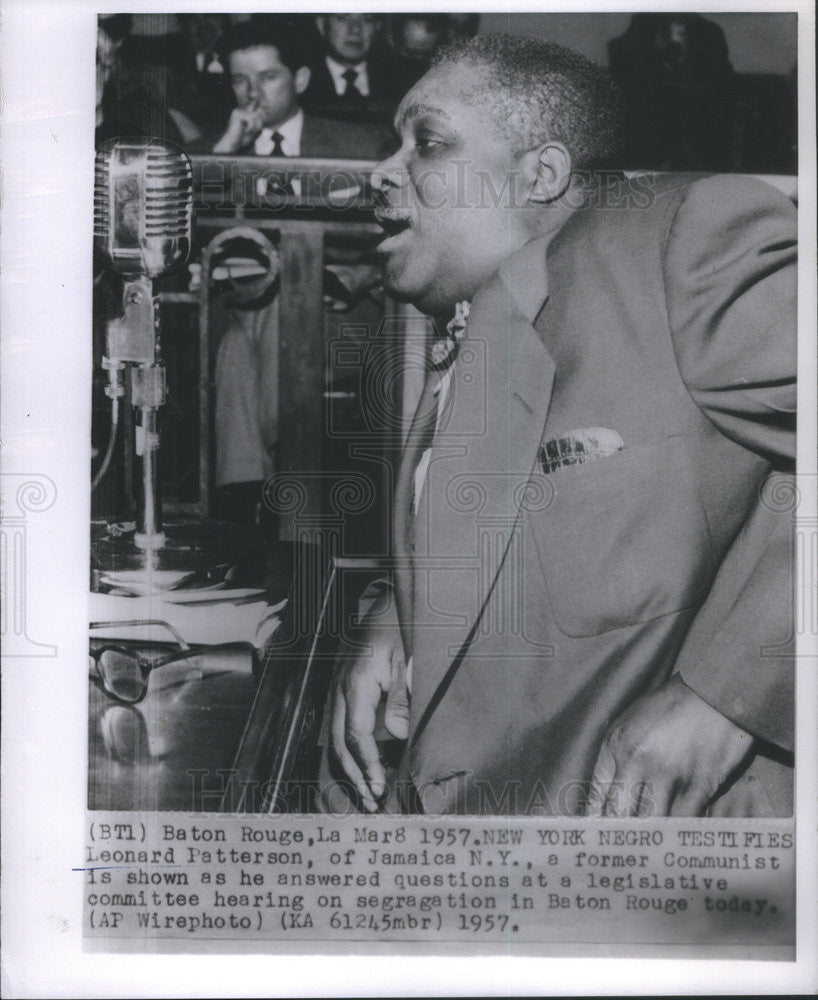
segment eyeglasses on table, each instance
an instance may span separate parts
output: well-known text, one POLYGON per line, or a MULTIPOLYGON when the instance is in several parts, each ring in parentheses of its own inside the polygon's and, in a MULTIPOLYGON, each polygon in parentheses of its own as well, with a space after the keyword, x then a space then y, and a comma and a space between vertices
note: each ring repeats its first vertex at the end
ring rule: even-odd
POLYGON ((157 658, 144 657, 121 643, 114 642, 89 652, 89 664, 104 692, 114 700, 127 705, 136 705, 144 700, 150 689, 162 690, 200 679, 206 674, 239 671, 258 674, 258 661, 255 649, 250 642, 236 642, 192 648, 172 625, 162 620, 139 619, 90 623, 90 629, 143 627, 164 628, 171 634, 179 648, 157 658), (246 658, 250 658, 250 672, 246 668, 246 658))

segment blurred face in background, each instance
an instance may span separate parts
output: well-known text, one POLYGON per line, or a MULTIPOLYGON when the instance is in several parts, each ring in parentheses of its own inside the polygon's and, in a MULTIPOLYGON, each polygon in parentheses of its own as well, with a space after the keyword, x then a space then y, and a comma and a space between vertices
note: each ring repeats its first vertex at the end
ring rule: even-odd
POLYGON ((241 108, 257 108, 265 126, 273 127, 291 118, 299 109, 299 96, 307 86, 310 74, 308 67, 301 67, 293 73, 281 60, 277 49, 271 45, 261 45, 235 51, 229 55, 229 72, 237 105, 241 108))
POLYGON ((102 116, 102 101, 106 84, 113 74, 117 63, 120 42, 113 41, 103 28, 99 27, 97 33, 96 62, 96 102, 97 124, 100 124, 102 116))
POLYGON ((429 60, 434 53, 447 39, 447 24, 444 18, 437 16, 418 16, 406 16, 402 21, 399 29, 398 46, 401 53, 412 58, 423 60, 429 60))
POLYGON ((318 26, 330 56, 342 63, 355 64, 365 60, 369 55, 378 27, 378 15, 366 14, 336 14, 317 17, 318 26))

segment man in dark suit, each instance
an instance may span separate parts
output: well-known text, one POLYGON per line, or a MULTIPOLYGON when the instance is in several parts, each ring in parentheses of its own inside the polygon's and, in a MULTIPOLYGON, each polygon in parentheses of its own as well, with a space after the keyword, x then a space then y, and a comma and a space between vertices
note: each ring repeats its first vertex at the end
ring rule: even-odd
MULTIPOLYGON (((304 114, 299 101, 310 79, 303 42, 296 28, 277 16, 234 24, 222 39, 221 50, 237 103, 224 132, 206 147, 219 154, 378 160, 395 145, 391 131, 376 125, 341 123, 304 114)), ((223 312, 215 365, 216 447, 216 483, 220 517, 253 524, 266 514, 261 502, 263 482, 274 471, 278 424, 278 303, 272 290, 257 302, 230 305, 223 312)), ((378 273, 367 261, 346 267, 347 285, 343 288, 351 297, 380 282, 378 273)), ((298 177, 290 181, 294 194, 300 194, 298 177)), ((329 277, 340 281, 336 270, 329 277)))
POLYGON ((735 136, 734 118, 735 82, 724 33, 718 24, 695 13, 641 13, 633 15, 627 31, 610 42, 608 48, 611 71, 623 95, 627 107, 626 130, 628 165, 665 170, 724 170, 733 167, 735 136))
MULTIPOLYGON (((791 508, 780 502, 795 458, 795 219, 790 201, 758 180, 672 176, 624 181, 603 171, 620 153, 621 126, 616 95, 607 72, 557 45, 486 35, 442 53, 397 112, 402 147, 372 174, 382 196, 384 279, 389 292, 435 317, 452 316, 450 345, 440 344, 408 438, 396 487, 394 592, 384 591, 361 625, 361 640, 336 667, 329 724, 332 774, 351 783, 353 803, 370 811, 393 807, 375 740, 377 726, 406 740, 396 786, 399 807, 427 813, 787 816, 792 806, 791 508)), ((337 783, 324 795, 324 808, 345 808, 337 783)))
POLYGON ((389 130, 374 124, 341 123, 305 114, 301 106, 301 98, 310 82, 311 72, 307 64, 307 53, 302 39, 296 29, 284 22, 267 18, 262 21, 242 22, 232 27, 223 38, 220 50, 228 71, 237 106, 232 112, 226 128, 212 146, 212 152, 220 154, 251 154, 272 156, 365 159, 379 159, 395 144, 389 130))
POLYGON ((318 114, 346 120, 389 123, 401 98, 422 73, 424 67, 412 60, 378 46, 382 17, 369 13, 319 15, 315 20, 323 42, 323 51, 310 61, 311 79, 304 93, 304 106, 318 114))

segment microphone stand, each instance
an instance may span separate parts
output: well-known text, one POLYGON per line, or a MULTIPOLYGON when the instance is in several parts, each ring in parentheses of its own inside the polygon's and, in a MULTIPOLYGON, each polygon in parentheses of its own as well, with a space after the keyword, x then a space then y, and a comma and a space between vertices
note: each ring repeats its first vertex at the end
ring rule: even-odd
POLYGON ((159 357, 159 313, 154 300, 151 279, 143 276, 125 281, 123 295, 123 315, 109 322, 107 332, 107 355, 102 364, 109 371, 109 384, 105 392, 112 400, 125 394, 122 376, 125 365, 130 364, 132 406, 139 411, 140 419, 136 429, 136 450, 141 466, 141 480, 134 545, 143 550, 158 550, 164 545, 158 463, 160 437, 158 422, 158 410, 166 402, 166 385, 165 368, 159 357))
POLYGON ((105 391, 118 413, 119 400, 125 395, 125 371, 129 368, 130 396, 137 418, 135 449, 140 461, 140 485, 135 528, 111 523, 91 545, 95 572, 107 576, 106 585, 126 582, 145 571, 149 591, 175 586, 184 572, 216 574, 259 556, 257 533, 237 526, 208 520, 163 526, 159 478, 159 410, 167 400, 166 373, 161 357, 158 301, 154 297, 153 278, 168 273, 187 259, 190 249, 192 217, 192 173, 186 155, 167 144, 143 138, 111 140, 98 150, 95 165, 94 214, 94 241, 124 282, 122 315, 109 321, 106 332, 106 357, 101 361, 109 376, 105 391))
POLYGON ((256 531, 244 526, 199 519, 163 525, 159 469, 160 438, 159 409, 167 400, 166 371, 161 357, 160 308, 153 294, 152 278, 142 275, 124 280, 122 315, 109 321, 106 332, 106 354, 101 363, 108 373, 107 397, 117 401, 125 395, 126 370, 129 375, 131 402, 137 416, 134 447, 139 458, 141 487, 139 491, 135 531, 113 523, 92 542, 93 588, 138 585, 151 592, 175 588, 182 577, 217 584, 230 569, 237 570, 241 578, 259 579, 263 566, 263 551, 256 531))

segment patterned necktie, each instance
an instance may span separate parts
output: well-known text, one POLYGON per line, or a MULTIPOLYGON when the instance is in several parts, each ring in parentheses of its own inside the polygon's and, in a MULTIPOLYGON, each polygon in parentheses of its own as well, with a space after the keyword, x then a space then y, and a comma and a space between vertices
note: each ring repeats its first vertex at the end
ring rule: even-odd
POLYGON ((466 333, 470 308, 470 302, 465 300, 456 304, 454 317, 448 323, 446 329, 446 336, 434 342, 431 349, 430 366, 432 371, 445 372, 453 363, 456 358, 459 345, 466 333))
POLYGON ((362 100, 364 96, 357 86, 356 83, 358 76, 358 71, 350 68, 341 75, 346 82, 346 86, 341 96, 358 100, 362 100))
POLYGON ((433 442, 437 418, 439 375, 435 372, 429 372, 417 409, 408 433, 401 458, 395 490, 393 530, 393 549, 396 562, 394 574, 397 608, 407 662, 412 653, 413 589, 414 585, 413 544, 415 517, 413 500, 415 472, 424 452, 433 442))

